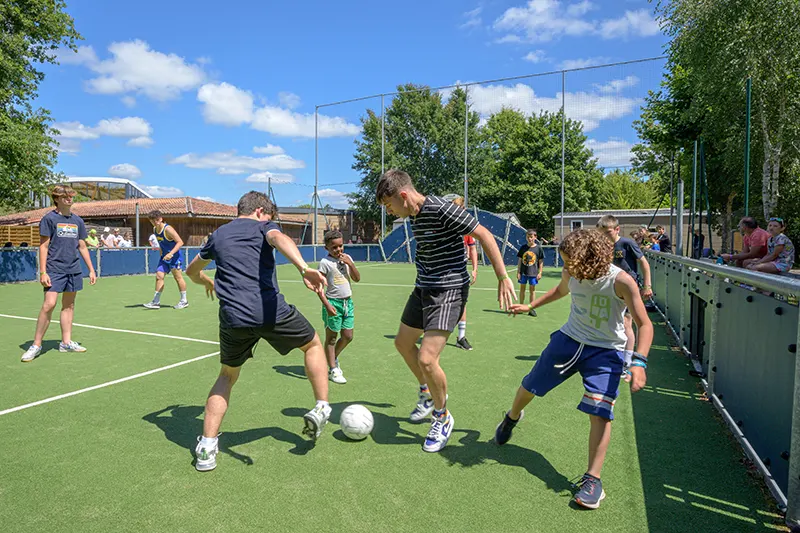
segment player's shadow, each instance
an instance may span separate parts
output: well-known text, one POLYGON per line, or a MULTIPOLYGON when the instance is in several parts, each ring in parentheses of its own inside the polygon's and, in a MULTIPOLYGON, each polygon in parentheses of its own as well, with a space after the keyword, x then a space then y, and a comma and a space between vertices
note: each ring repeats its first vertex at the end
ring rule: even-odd
MULTIPOLYGON (((204 406, 191 406, 173 405, 143 416, 143 420, 155 425, 164 432, 165 437, 170 441, 187 450, 194 460, 194 452, 197 442, 197 436, 202 434, 203 422, 199 417, 204 413, 204 406)), ((239 431, 223 432, 219 439, 219 451, 236 459, 247 465, 252 465, 253 461, 251 457, 237 452, 232 448, 268 437, 293 445, 289 452, 296 455, 306 455, 314 446, 313 442, 279 427, 263 427, 239 431)))
MULTIPOLYGON (((329 425, 339 426, 341 413, 347 405, 359 404, 369 408, 373 416, 374 422, 374 427, 370 436, 375 443, 383 445, 421 445, 424 439, 422 435, 405 429, 400 426, 400 421, 408 421, 404 418, 394 417, 375 410, 377 408, 392 408, 394 404, 360 401, 342 402, 331 404, 332 410, 329 425)), ((286 408, 281 411, 286 416, 301 417, 308 411, 301 408, 286 408)), ((335 439, 345 442, 353 442, 344 435, 340 428, 327 427, 325 431, 333 430, 332 434, 335 439)))
POLYGON ((520 355, 515 357, 516 360, 527 361, 537 361, 540 357, 540 355, 520 355))
POLYGON ((480 432, 475 430, 468 430, 454 429, 453 433, 461 433, 465 435, 459 439, 460 446, 448 445, 439 452, 445 458, 451 466, 458 465, 467 468, 484 464, 488 461, 492 461, 506 465, 524 468, 532 475, 543 481, 549 489, 556 493, 568 492, 573 487, 569 479, 559 472, 538 452, 509 443, 499 447, 492 440, 480 441, 480 432))
POLYGON ((143 302, 138 304, 126 305, 123 307, 128 308, 143 308, 144 306, 143 302))
MULTIPOLYGON (((393 340, 396 338, 396 335, 384 335, 385 338, 393 340)), ((416 341, 416 344, 421 344, 421 338, 416 341)))
MULTIPOLYGON (((52 340, 43 340, 41 348, 42 348, 41 355, 42 355, 52 350, 58 350, 60 341, 52 340)), ((25 342, 19 345, 19 348, 25 351, 33 345, 33 340, 25 342)))
POLYGON ((272 368, 277 372, 286 376, 305 380, 307 377, 305 373, 305 368, 301 365, 276 365, 272 368))
POLYGON ((482 310, 483 312, 499 314, 507 315, 509 314, 505 311, 498 309, 484 309, 482 310))

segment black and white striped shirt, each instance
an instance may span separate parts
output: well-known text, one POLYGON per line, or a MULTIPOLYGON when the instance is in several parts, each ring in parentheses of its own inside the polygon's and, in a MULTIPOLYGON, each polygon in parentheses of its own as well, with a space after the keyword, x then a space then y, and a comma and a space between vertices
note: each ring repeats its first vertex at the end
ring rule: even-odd
POLYGON ((416 286, 424 288, 437 288, 441 289, 460 288, 471 280, 467 272, 463 236, 474 232, 479 224, 475 218, 462 208, 440 197, 427 196, 418 214, 411 217, 411 227, 417 243, 416 254, 417 279, 416 286))

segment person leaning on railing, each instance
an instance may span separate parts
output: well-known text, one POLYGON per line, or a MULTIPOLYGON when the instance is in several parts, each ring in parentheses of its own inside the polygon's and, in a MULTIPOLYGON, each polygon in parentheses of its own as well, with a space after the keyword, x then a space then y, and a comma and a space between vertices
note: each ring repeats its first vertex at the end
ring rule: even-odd
POLYGON ((739 229, 743 236, 743 247, 741 252, 737 254, 721 254, 721 258, 726 262, 735 261, 736 267, 748 267, 751 263, 756 262, 768 254, 768 243, 770 236, 768 232, 758 226, 757 221, 752 217, 743 217, 739 223, 739 229))

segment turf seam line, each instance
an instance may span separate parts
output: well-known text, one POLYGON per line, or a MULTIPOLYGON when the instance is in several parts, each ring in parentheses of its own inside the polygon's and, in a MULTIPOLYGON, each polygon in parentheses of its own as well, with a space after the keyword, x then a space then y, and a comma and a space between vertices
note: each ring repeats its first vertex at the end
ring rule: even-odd
POLYGON ((93 386, 52 397, 0 411, 0 416, 23 410, 29 408, 59 400, 113 385, 121 383, 149 375, 208 358, 214 356, 219 355, 219 351, 199 356, 194 358, 144 372, 93 386))
MULTIPOLYGON (((106 331, 118 332, 157 337, 166 338, 174 340, 180 340, 218 345, 218 341, 214 341, 163 334, 157 333, 138 331, 104 327, 77 323, 71 324, 75 326, 106 331)), ((0 314, 0 317, 32 321, 36 321, 39 319, 12 315, 0 314)), ((50 323, 58 324, 59 320, 51 320, 50 323)))

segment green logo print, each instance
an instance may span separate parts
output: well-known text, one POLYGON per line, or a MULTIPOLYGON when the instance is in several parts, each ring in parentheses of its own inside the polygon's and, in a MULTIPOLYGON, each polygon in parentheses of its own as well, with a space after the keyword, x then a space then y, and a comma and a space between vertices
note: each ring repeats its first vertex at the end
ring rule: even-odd
POLYGON ((601 295, 593 295, 591 301, 589 315, 595 322, 595 326, 596 328, 600 327, 601 322, 608 322, 610 318, 611 306, 611 302, 610 297, 601 295))

